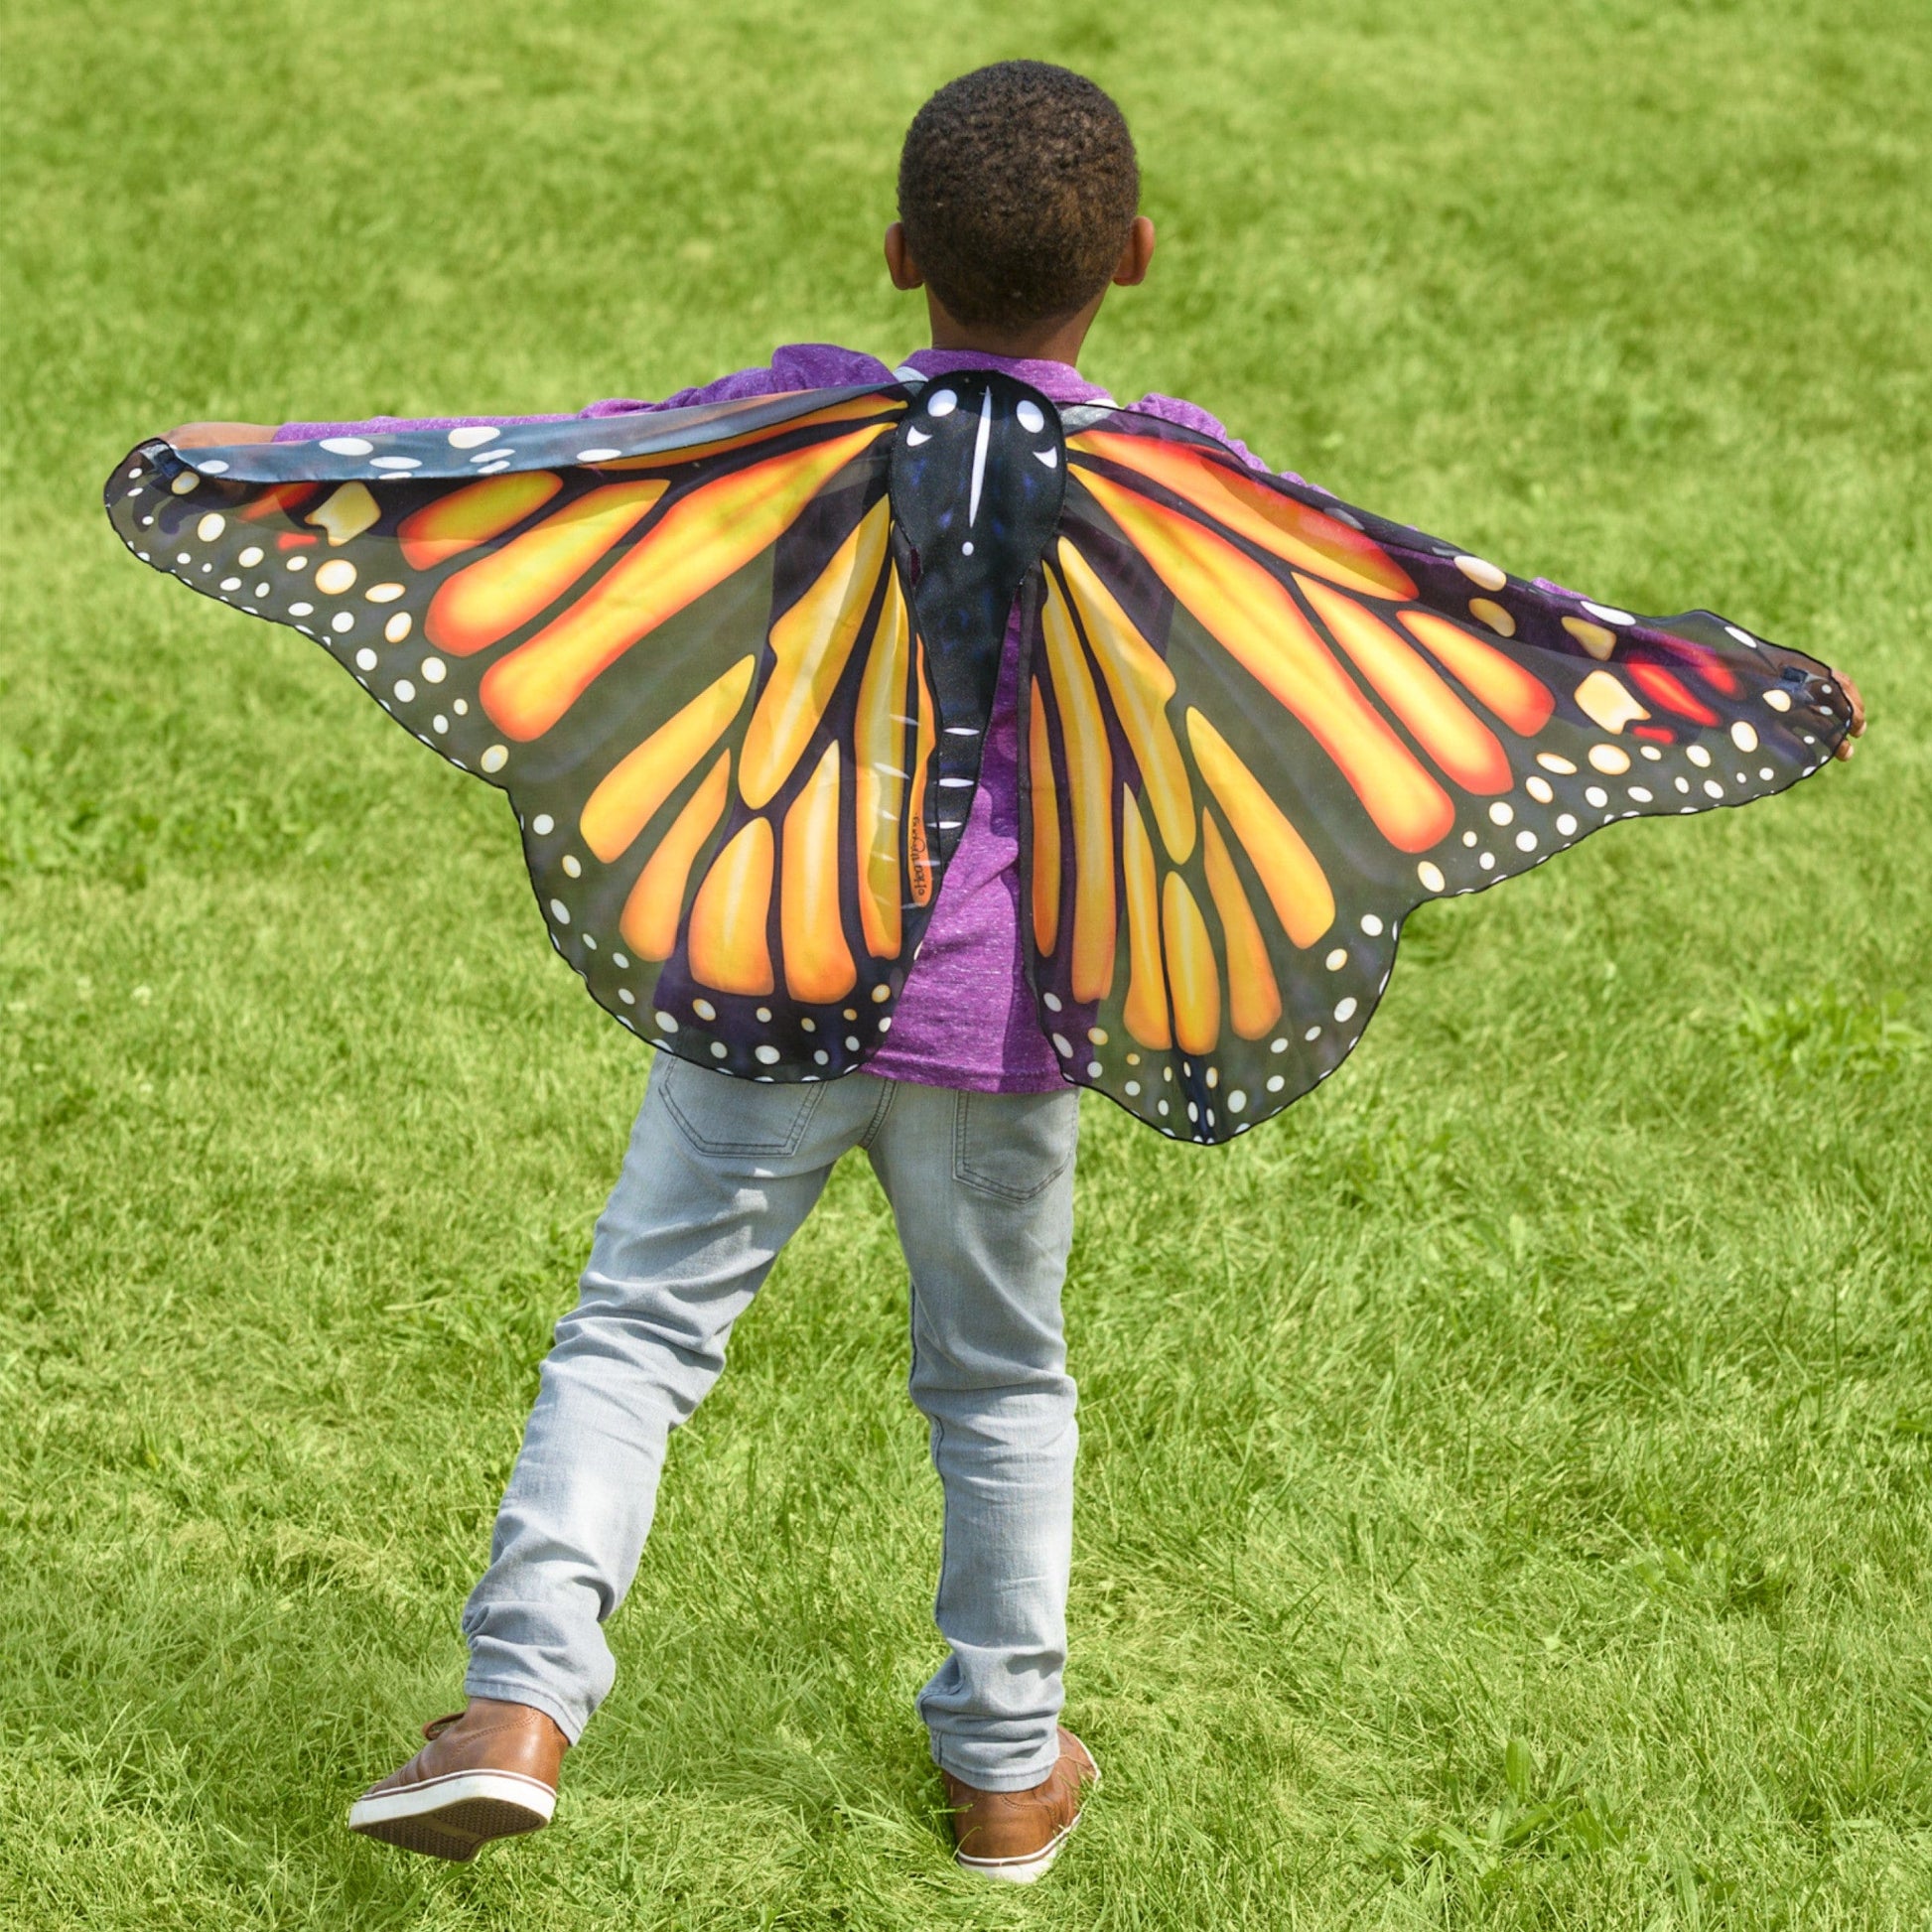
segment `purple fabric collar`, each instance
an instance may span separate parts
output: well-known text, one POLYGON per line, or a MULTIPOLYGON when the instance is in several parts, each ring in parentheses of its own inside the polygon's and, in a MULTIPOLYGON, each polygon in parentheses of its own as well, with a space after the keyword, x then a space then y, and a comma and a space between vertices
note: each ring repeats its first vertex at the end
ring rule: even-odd
POLYGON ((914 370, 922 376, 936 377, 966 369, 994 369, 1029 384, 1059 405, 1110 401, 1106 391, 1084 380, 1072 365, 1052 360, 1007 357, 981 351, 929 348, 913 352, 900 366, 914 370))

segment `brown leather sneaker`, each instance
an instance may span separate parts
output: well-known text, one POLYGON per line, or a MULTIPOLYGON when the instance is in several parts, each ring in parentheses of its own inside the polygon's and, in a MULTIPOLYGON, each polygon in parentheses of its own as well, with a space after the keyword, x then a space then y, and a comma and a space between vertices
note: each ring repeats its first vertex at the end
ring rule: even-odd
POLYGON ((1007 1882, 1030 1883, 1044 1874, 1081 1815, 1084 1788, 1100 1784, 1100 1771, 1091 1753, 1068 1728, 1058 1727, 1060 1755, 1051 1774, 1035 1788, 1011 1792, 983 1792, 942 1771, 957 1840, 956 1862, 966 1869, 1007 1882))
POLYGON ((439 1718, 423 1727, 428 1744, 394 1774, 371 1786, 349 1809, 348 1829, 407 1850, 455 1862, 469 1862, 489 1840, 542 1829, 553 1817, 560 1764, 569 1740, 548 1715, 522 1704, 476 1698, 463 1713, 439 1718))

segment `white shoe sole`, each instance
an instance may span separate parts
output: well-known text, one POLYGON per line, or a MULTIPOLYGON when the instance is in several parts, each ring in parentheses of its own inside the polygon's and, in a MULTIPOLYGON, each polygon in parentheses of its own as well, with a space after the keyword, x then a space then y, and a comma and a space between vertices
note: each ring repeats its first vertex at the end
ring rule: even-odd
POLYGON ((1030 1884, 1041 1877, 1050 1869, 1062 1845, 1077 1824, 1066 1826, 1040 1853, 1026 1859, 988 1861, 955 1854, 956 1862, 961 1868, 979 1876, 1007 1883, 1030 1884))
POLYGON ((955 1862, 961 1868, 983 1877, 1007 1883, 1030 1884, 1043 1876, 1053 1864, 1062 1846, 1079 1823, 1088 1797, 1098 1790, 1102 1781, 1099 1766, 1091 1751, 1082 1743, 1094 1773, 1085 1783, 1080 1812, 1041 1851, 1027 1858, 998 1861, 973 1858, 956 1853, 955 1862))
POLYGON ((555 1815, 556 1791, 539 1780, 521 1774, 493 1771, 454 1773, 397 1791, 365 1794, 350 1807, 346 1824, 351 1831, 412 1851, 455 1862, 469 1862, 487 1841, 542 1829, 555 1815))

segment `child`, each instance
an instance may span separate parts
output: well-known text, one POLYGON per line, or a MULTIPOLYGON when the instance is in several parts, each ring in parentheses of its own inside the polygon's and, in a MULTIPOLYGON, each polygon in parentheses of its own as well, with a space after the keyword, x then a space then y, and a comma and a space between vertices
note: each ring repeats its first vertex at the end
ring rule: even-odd
MULTIPOLYGON (((729 1332, 847 1149, 864 1146, 894 1209, 911 1277, 911 1397, 926 1417, 946 1513, 935 1616, 950 1653, 917 1699, 954 1816, 959 1863, 991 1877, 1030 1881, 1049 1866, 1100 1772, 1060 1716, 1076 1425, 1058 1302, 1070 1241, 1077 1099, 1038 1016, 1022 945, 1018 617, 1007 631, 973 799, 889 1037, 857 1073, 810 1083, 759 1084, 660 1053, 615 1192, 598 1224, 577 1310, 562 1320, 496 1526, 490 1564, 466 1608, 468 1709, 426 1726, 427 1747, 354 1803, 350 1829, 444 1859, 466 1860, 490 1839, 540 1828, 553 1815, 560 1763, 613 1683, 603 1626, 629 1587, 647 1532, 670 1430, 689 1417, 722 1370, 729 1332)), ((1038 63, 1011 61, 954 80, 922 107, 906 138, 885 257, 897 288, 926 288, 932 343, 897 373, 929 382, 969 370, 1004 370, 1064 410, 1108 400, 1073 367, 1108 287, 1142 282, 1155 248, 1128 128, 1113 101, 1085 78, 1038 63)), ((795 346, 753 369, 659 403, 593 404, 586 418, 893 380, 874 358, 831 346, 795 346)), ((354 438, 409 429, 483 430, 505 419, 382 420, 364 424, 196 425, 174 433, 176 447, 354 438)), ((1152 396, 1136 409, 1252 459, 1201 409, 1152 396)))

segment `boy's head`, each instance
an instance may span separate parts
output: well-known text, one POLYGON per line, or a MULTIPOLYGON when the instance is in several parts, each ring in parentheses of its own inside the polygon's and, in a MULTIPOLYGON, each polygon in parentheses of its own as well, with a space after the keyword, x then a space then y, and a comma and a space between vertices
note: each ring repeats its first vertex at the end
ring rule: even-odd
POLYGON ((1096 84, 1060 67, 1014 60, 979 69, 947 84, 922 105, 905 136, 898 174, 898 209, 905 244, 922 278, 950 316, 962 324, 1009 331, 1071 315, 1093 302, 1116 278, 1137 224, 1139 173, 1133 141, 1118 105, 1096 84))

